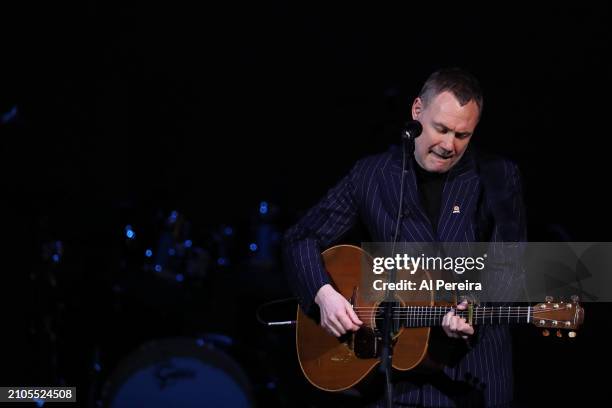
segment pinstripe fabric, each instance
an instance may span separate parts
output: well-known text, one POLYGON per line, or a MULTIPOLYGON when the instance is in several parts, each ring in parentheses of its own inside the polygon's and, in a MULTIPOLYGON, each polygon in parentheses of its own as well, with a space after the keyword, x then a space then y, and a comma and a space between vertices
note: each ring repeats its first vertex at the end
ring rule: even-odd
MULTIPOLYGON (((303 309, 312 313, 318 313, 312 302, 319 288, 329 282, 320 255, 322 250, 339 242, 344 234, 360 219, 368 230, 372 241, 383 242, 392 241, 398 208, 401 171, 401 149, 394 147, 387 152, 360 160, 338 184, 294 226, 286 232, 284 242, 284 260, 290 283, 303 309)), ((489 161, 485 169, 488 179, 498 180, 498 187, 482 196, 482 181, 473 152, 469 148, 461 161, 448 172, 442 195, 441 211, 436 236, 425 212, 420 203, 414 171, 414 160, 408 160, 403 211, 400 229, 400 240, 410 242, 466 242, 482 240, 485 221, 489 219, 488 240, 496 243, 504 238, 503 224, 511 223, 518 232, 515 240, 524 240, 526 236, 519 174, 516 165, 502 158, 489 161), (461 212, 453 214, 454 205, 460 205, 461 212)), ((510 336, 507 328, 502 326, 478 327, 472 346, 455 366, 445 366, 443 377, 420 379, 416 382, 398 381, 395 386, 395 398, 397 406, 490 406, 508 403, 512 397, 512 360, 510 336), (469 385, 472 391, 466 396, 455 390, 469 385)), ((492 270, 492 281, 497 282, 501 294, 511 286, 512 279, 507 278, 519 274, 500 268, 492 270)), ((504 254, 497 254, 502 266, 504 254)), ((380 407, 384 402, 381 395, 380 407)))

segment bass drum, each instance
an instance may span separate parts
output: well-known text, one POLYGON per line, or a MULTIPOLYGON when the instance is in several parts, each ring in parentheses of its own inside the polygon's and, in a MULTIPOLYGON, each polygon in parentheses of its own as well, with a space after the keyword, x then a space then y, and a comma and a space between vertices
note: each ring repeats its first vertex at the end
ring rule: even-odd
POLYGON ((210 342, 203 339, 183 338, 172 338, 152 341, 143 345, 136 351, 121 361, 102 389, 100 405, 111 408, 138 407, 154 408, 159 407, 250 407, 254 405, 251 390, 251 386, 247 376, 237 362, 210 342))

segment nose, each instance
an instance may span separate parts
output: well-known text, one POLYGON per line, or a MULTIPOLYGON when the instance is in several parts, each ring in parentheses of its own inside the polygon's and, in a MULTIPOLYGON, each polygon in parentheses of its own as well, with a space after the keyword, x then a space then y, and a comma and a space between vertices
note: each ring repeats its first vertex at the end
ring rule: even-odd
POLYGON ((453 152, 454 150, 454 133, 452 132, 448 132, 442 135, 441 136, 439 146, 448 152, 453 152))

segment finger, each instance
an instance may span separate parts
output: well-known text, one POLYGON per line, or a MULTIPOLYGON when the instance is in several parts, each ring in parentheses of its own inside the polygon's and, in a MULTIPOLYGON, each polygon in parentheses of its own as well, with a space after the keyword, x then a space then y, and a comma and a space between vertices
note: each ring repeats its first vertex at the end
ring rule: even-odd
POLYGON ((471 335, 472 334, 474 333, 474 330, 472 326, 466 323, 464 319, 463 320, 458 326, 458 330, 456 331, 471 335))
POLYGON ((346 332, 343 326, 340 322, 336 317, 332 315, 332 316, 329 317, 329 322, 331 327, 332 327, 341 335, 345 334, 346 332))
POLYGON ((452 316, 453 315, 449 312, 450 313, 445 314, 442 321, 442 326, 446 328, 450 327, 449 326, 450 319, 452 316))
POLYGON ((449 329, 453 332, 457 331, 458 321, 458 319, 454 316, 452 317, 451 318, 449 324, 449 329))
POLYGON ((341 336, 340 333, 336 332, 338 331, 331 327, 328 327, 328 330, 329 334, 330 334, 336 337, 340 337, 341 336))
POLYGON ((345 331, 352 330, 355 326, 352 322, 348 315, 346 313, 339 316, 338 315, 338 319, 340 323, 345 331))
POLYGON ((450 322, 450 321, 455 315, 455 309, 453 308, 451 308, 449 312, 444 316, 447 317, 448 317, 448 322, 450 322))
POLYGON ((359 326, 363 324, 364 323, 360 320, 350 304, 349 304, 347 308, 347 313, 352 322, 357 326, 359 326))
POLYGON ((448 323, 449 313, 448 313, 443 316, 443 317, 441 325, 443 330, 446 334, 448 336, 450 336, 450 332, 448 327, 448 323))
POLYGON ((331 331, 334 336, 339 337, 343 334, 336 324, 332 323, 329 325, 331 331))
POLYGON ((463 310, 467 309, 468 304, 467 300, 463 300, 460 304, 457 305, 457 309, 459 310, 463 310))
POLYGON ((322 328, 329 334, 333 336, 338 337, 341 335, 334 330, 327 322, 322 322, 321 325, 322 328))

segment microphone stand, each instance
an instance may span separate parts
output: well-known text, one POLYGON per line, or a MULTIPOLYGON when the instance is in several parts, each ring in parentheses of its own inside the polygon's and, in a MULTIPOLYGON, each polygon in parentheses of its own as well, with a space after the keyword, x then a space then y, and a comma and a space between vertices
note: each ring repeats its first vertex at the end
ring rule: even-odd
MULTIPOLYGON (((393 404, 393 386, 391 381, 392 365, 392 347, 391 345, 393 332, 392 329, 393 324, 392 305, 389 296, 390 292, 387 286, 385 299, 386 299, 384 311, 384 320, 382 338, 382 344, 380 372, 384 373, 386 385, 386 404, 387 408, 392 408, 393 404)), ((393 256, 395 253, 395 248, 399 235, 399 228, 403 214, 403 204, 404 184, 407 160, 406 158, 408 147, 412 152, 414 149, 414 137, 409 132, 405 132, 402 138, 402 167, 400 189, 400 198, 395 232, 393 240, 392 251, 393 256)), ((390 271, 389 282, 396 282, 396 269, 394 268, 390 271)))
POLYGON ((392 361, 391 334, 392 336, 391 327, 391 302, 386 302, 384 312, 384 318, 382 343, 380 371, 384 373, 385 377, 386 388, 385 399, 387 408, 392 408, 393 404, 393 386, 391 381, 392 361))

